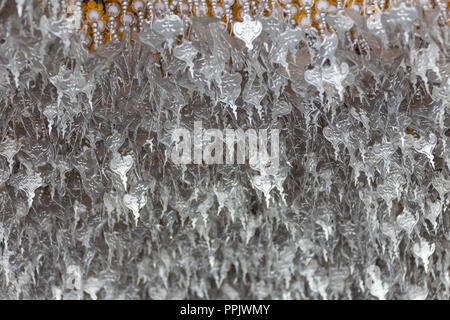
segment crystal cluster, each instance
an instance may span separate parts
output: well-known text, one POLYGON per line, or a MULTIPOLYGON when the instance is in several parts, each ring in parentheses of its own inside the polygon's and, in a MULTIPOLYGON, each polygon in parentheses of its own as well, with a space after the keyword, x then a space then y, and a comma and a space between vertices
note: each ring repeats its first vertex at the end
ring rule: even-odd
POLYGON ((0 0, 0 299, 450 299, 450 91, 448 2, 444 0, 279 1, 187 0, 130 1, 0 0), (176 165, 171 161, 172 133, 177 127, 191 129, 200 119, 206 129, 253 128, 279 129, 280 165, 277 171, 268 173, 256 165, 176 165))

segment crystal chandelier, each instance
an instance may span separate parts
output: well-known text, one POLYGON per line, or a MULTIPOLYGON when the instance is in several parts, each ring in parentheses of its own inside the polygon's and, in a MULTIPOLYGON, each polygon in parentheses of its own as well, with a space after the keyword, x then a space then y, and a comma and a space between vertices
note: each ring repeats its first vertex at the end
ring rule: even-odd
POLYGON ((450 143, 449 0, 268 0, 158 0, 154 1, 0 0, 0 299, 450 299, 450 143))

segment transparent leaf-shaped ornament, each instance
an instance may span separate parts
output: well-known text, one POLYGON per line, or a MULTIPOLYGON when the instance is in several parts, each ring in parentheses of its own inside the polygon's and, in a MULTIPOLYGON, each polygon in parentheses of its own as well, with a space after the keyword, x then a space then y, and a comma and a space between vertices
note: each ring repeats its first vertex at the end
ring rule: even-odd
POLYGON ((140 211, 146 204, 148 200, 147 194, 149 186, 149 183, 140 183, 131 189, 129 193, 125 194, 123 198, 123 201, 126 207, 132 211, 135 220, 136 226, 140 216, 140 211))
POLYGON ((22 218, 26 216, 28 213, 30 209, 30 208, 26 202, 19 199, 16 203, 15 206, 15 211, 16 215, 18 218, 22 218))
POLYGON ((287 30, 277 36, 277 44, 273 48, 271 52, 271 63, 278 63, 282 65, 285 69, 289 77, 290 77, 289 69, 287 59, 287 53, 290 52, 293 54, 294 61, 295 63, 296 54, 295 56, 296 47, 300 40, 302 40, 304 36, 304 31, 300 28, 287 28, 287 30))
POLYGON ((154 21, 153 25, 153 29, 158 33, 164 37, 168 43, 171 49, 173 43, 178 35, 182 35, 184 32, 184 26, 183 22, 179 16, 174 14, 169 14, 161 18, 154 21))
POLYGON ((386 170, 386 172, 390 172, 389 171, 390 166, 389 165, 391 160, 391 156, 396 150, 396 146, 392 143, 387 142, 385 143, 378 143, 374 145, 373 146, 371 150, 373 154, 373 155, 379 159, 383 159, 384 161, 384 166, 386 170))
POLYGON ((446 196, 450 191, 450 180, 441 173, 440 174, 433 177, 432 183, 433 187, 437 190, 441 199, 441 201, 445 201, 446 197, 446 196))
POLYGON ((403 190, 403 186, 406 182, 405 178, 401 174, 393 173, 388 176, 383 183, 377 186, 377 192, 385 201, 388 207, 388 213, 392 207, 392 199, 399 199, 403 190))
POLYGON ((12 167, 14 164, 14 159, 13 161, 14 156, 18 153, 22 146, 20 142, 15 140, 8 137, 4 140, 4 141, 0 143, 0 155, 4 156, 7 160, 9 164, 10 170, 11 173, 12 171, 12 167))
POLYGON ((67 69, 64 65, 60 65, 59 73, 54 76, 50 77, 51 83, 57 88, 58 96, 58 101, 57 105, 59 106, 63 95, 67 95, 70 99, 70 102, 73 103, 77 102, 77 95, 80 93, 85 93, 89 100, 92 109, 92 102, 91 100, 93 91, 95 87, 93 83, 87 78, 87 74, 82 73, 78 70, 73 71, 67 69))
POLYGON ((391 223, 387 222, 383 222, 381 225, 381 231, 384 235, 388 237, 393 244, 393 246, 396 250, 401 239, 401 236, 399 239, 399 235, 401 231, 398 225, 391 223))
MULTIPOLYGON (((49 19, 44 15, 41 16, 39 23, 39 28, 45 41, 46 39, 50 40, 55 36, 61 39, 64 45, 64 50, 67 50, 70 45, 71 41, 71 36, 79 30, 81 20, 77 10, 76 13, 68 17, 62 17, 58 20, 54 19, 49 19)), ((42 51, 46 47, 41 47, 42 51)))
POLYGON ((413 252, 422 262, 426 273, 427 272, 428 272, 429 261, 429 257, 435 252, 435 245, 436 244, 427 242, 425 239, 420 238, 419 242, 416 242, 413 246, 413 252))
POLYGON ((428 48, 420 49, 419 52, 413 51, 412 54, 414 58, 414 62, 413 66, 416 70, 417 75, 419 75, 425 84, 425 87, 428 93, 430 94, 428 83, 429 83, 427 75, 427 71, 431 70, 435 73, 439 80, 441 80, 441 76, 437 62, 439 58, 440 51, 439 48, 433 40, 428 46, 428 48))
POLYGON ((376 11, 367 18, 367 27, 369 31, 369 32, 378 37, 379 37, 385 46, 388 44, 388 41, 385 28, 384 29, 382 18, 382 11, 377 8, 376 11))
POLYGON ((116 130, 114 130, 112 135, 108 136, 105 140, 106 147, 114 154, 117 153, 117 152, 122 145, 124 143, 125 139, 124 135, 120 133, 116 130))
POLYGON ((115 153, 110 163, 110 169, 115 173, 120 176, 121 179, 125 190, 127 190, 127 173, 131 168, 133 166, 134 160, 132 156, 130 155, 123 156, 119 153, 115 153))
MULTIPOLYGON (((207 83, 208 89, 212 88, 211 87, 211 82, 215 80, 217 83, 221 83, 221 76, 224 69, 224 65, 223 61, 220 61, 216 55, 208 55, 199 59, 198 58, 199 64, 195 71, 197 71, 207 83)), ((200 80, 195 82, 200 83, 200 80)))
POLYGON ((427 297, 429 293, 426 283, 425 282, 425 286, 423 287, 416 285, 411 285, 409 289, 408 287, 408 290, 406 298, 409 300, 425 300, 427 297))
POLYGON ((301 28, 295 27, 297 28, 288 28, 280 35, 279 40, 282 44, 283 43, 294 56, 294 62, 295 60, 295 55, 297 48, 298 43, 303 39, 304 39, 304 32, 301 28))
POLYGON ((29 156, 31 161, 33 161, 35 166, 39 166, 44 165, 50 161, 48 160, 53 158, 54 151, 51 145, 48 140, 44 139, 37 141, 33 139, 28 144, 28 148, 23 150, 29 156))
POLYGON ((236 100, 239 96, 241 92, 241 88, 242 76, 238 73, 231 73, 224 71, 222 75, 218 80, 218 84, 220 91, 220 100, 230 105, 236 118, 237 118, 237 113, 236 111, 237 107, 235 103, 236 100))
POLYGON ((335 227, 334 225, 332 216, 329 214, 325 214, 320 217, 316 219, 316 223, 321 227, 323 231, 325 236, 325 240, 328 241, 330 236, 334 234, 335 227))
POLYGON ((315 86, 319 91, 323 99, 324 87, 325 84, 329 84, 336 89, 338 93, 341 101, 343 99, 344 87, 343 82, 347 76, 349 72, 349 66, 343 61, 340 65, 336 62, 331 62, 329 66, 318 67, 317 66, 310 70, 305 71, 304 77, 307 82, 315 86))
POLYGON ((79 266, 75 265, 69 265, 67 268, 66 273, 64 278, 65 288, 65 289, 78 291, 82 289, 83 282, 82 279, 82 270, 79 266))
POLYGON ((82 176, 82 179, 83 187, 86 192, 93 201, 96 201, 102 194, 104 190, 104 186, 102 182, 101 176, 95 174, 93 175, 87 174, 82 176))
POLYGON ((431 200, 427 199, 426 203, 425 218, 426 219, 433 225, 433 228, 436 232, 438 223, 437 220, 442 211, 442 205, 440 202, 436 201, 437 202, 432 202, 431 200))
POLYGON ((343 292, 345 288, 346 280, 350 274, 350 273, 347 267, 344 266, 339 268, 335 267, 334 267, 329 270, 329 288, 333 291, 338 294, 343 292))
POLYGON ((367 287, 372 295, 376 297, 380 300, 385 300, 386 298, 386 294, 388 293, 389 289, 387 285, 381 280, 381 271, 378 266, 374 265, 372 265, 367 268, 366 273, 366 280, 365 282, 367 287))
POLYGON ((338 63, 332 63, 329 67, 323 66, 323 79, 328 83, 333 85, 335 89, 337 89, 341 101, 343 100, 343 96, 344 88, 343 82, 347 76, 349 72, 349 66, 344 62, 339 65, 338 63))
POLYGON ((163 44, 165 40, 164 41, 165 38, 154 30, 150 28, 145 28, 144 30, 138 33, 138 40, 150 47, 159 52, 163 50, 163 44))
POLYGON ((322 298, 322 299, 326 300, 328 295, 327 293, 327 289, 329 284, 329 278, 327 274, 326 275, 325 270, 319 268, 315 273, 315 274, 308 279, 308 283, 311 288, 313 292, 318 293, 322 298))
POLYGON ((406 30, 412 22, 414 22, 419 17, 419 13, 417 8, 406 3, 407 2, 403 2, 398 6, 392 6, 387 12, 387 19, 386 19, 388 23, 396 24, 400 24, 406 30))
POLYGON ((338 37, 336 33, 330 33, 332 34, 325 35, 323 40, 320 45, 318 53, 314 56, 313 61, 314 62, 318 64, 323 65, 327 59, 332 63, 335 61, 335 52, 337 48, 338 44, 338 37))
POLYGON ((249 50, 253 50, 253 41, 260 35, 262 30, 262 26, 261 22, 257 20, 253 20, 249 15, 245 15, 242 22, 238 22, 234 23, 233 28, 233 32, 236 37, 243 41, 249 50))
POLYGON ((346 11, 338 11, 336 15, 328 14, 326 18, 327 23, 336 30, 338 34, 338 38, 342 41, 343 41, 345 33, 349 31, 353 26, 354 25, 354 21, 344 12, 346 11))
POLYGON ((418 139, 414 140, 414 144, 413 145, 415 150, 420 153, 425 154, 429 160, 433 168, 434 168, 434 160, 433 151, 435 147, 437 142, 437 138, 435 134, 433 133, 429 133, 428 138, 426 138, 422 136, 418 139))
POLYGON ((270 193, 276 186, 276 184, 273 180, 273 178, 269 175, 257 175, 253 176, 251 181, 254 188, 262 192, 263 192, 266 202, 267 207, 269 207, 271 198, 270 193))
POLYGON ((97 300, 97 295, 100 290, 104 287, 104 281, 94 277, 89 277, 83 286, 83 290, 89 295, 92 300, 97 300))
POLYGON ((25 192, 27 196, 28 204, 28 208, 31 208, 35 194, 36 189, 43 185, 43 180, 40 173, 30 170, 25 173, 24 172, 16 174, 13 178, 12 184, 17 188, 25 192))
POLYGON ((46 117, 48 121, 49 124, 48 125, 49 135, 51 135, 52 130, 55 119, 57 117, 58 113, 58 109, 56 105, 54 104, 53 104, 46 107, 43 113, 46 117))
MULTIPOLYGON (((221 65, 229 61, 231 54, 229 50, 229 44, 227 41, 230 37, 226 30, 226 24, 221 22, 216 23, 209 24, 209 28, 213 42, 210 46, 211 50, 211 54, 221 65), (225 28, 225 30, 222 29, 225 28)), ((224 66, 221 67, 224 68, 224 66)))
POLYGON ((273 111, 272 117, 275 119, 277 117, 285 116, 290 114, 292 110, 292 105, 289 103, 285 101, 278 101, 276 105, 275 104, 275 108, 273 111))
POLYGON ((190 70, 191 76, 193 76, 194 68, 193 70, 194 66, 193 60, 198 53, 198 50, 194 47, 190 41, 184 40, 181 45, 176 46, 173 51, 175 57, 185 62, 190 70))
POLYGON ((400 25, 404 32, 404 35, 407 42, 409 41, 409 29, 412 23, 419 18, 419 12, 417 8, 406 3, 407 2, 403 2, 398 6, 394 6, 390 7, 387 13, 382 16, 386 16, 386 21, 392 28, 394 31, 396 25, 400 25))
POLYGON ((19 17, 21 17, 23 12, 23 7, 26 2, 26 0, 15 0, 17 7, 17 9, 19 17))
POLYGON ((367 116, 367 112, 362 109, 361 108, 358 112, 353 106, 350 110, 350 114, 357 120, 362 123, 366 131, 367 136, 369 136, 370 128, 369 119, 367 116))
POLYGON ((281 32, 283 30, 281 29, 282 25, 281 26, 278 19, 276 19, 272 14, 271 16, 265 17, 266 16, 261 17, 261 22, 264 33, 268 33, 272 38, 276 39, 281 32))
POLYGON ((316 87, 318 90, 321 96, 322 96, 325 90, 324 87, 324 82, 322 78, 322 74, 321 70, 317 67, 312 68, 314 69, 307 70, 305 71, 304 76, 306 82, 316 87))
POLYGON ((217 213, 218 215, 223 208, 224 208, 226 199, 228 198, 228 194, 225 189, 219 185, 214 185, 213 188, 214 193, 216 196, 216 197, 218 204, 218 208, 217 213))
POLYGON ((406 231, 406 232, 409 236, 412 232, 414 228, 417 223, 417 219, 413 214, 406 210, 404 210, 402 214, 398 216, 397 217, 397 223, 399 227, 406 231))

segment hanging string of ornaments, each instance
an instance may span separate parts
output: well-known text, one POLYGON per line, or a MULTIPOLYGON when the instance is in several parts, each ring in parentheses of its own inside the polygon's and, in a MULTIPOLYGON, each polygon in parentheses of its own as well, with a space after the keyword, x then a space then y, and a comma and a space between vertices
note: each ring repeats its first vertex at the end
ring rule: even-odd
POLYGON ((386 11, 393 10, 410 5, 419 5, 422 11, 438 7, 441 11, 440 24, 449 23, 450 11, 450 1, 446 0, 322 0, 268 0, 260 1, 238 0, 130 0, 94 1, 69 0, 66 4, 68 16, 78 17, 77 28, 83 31, 83 40, 88 47, 95 50, 98 46, 113 41, 121 41, 124 34, 143 31, 147 27, 154 27, 156 23, 159 28, 171 28, 173 24, 189 23, 191 17, 214 17, 221 20, 230 33, 245 42, 248 49, 253 49, 252 42, 258 37, 262 30, 260 18, 271 16, 275 17, 283 22, 288 23, 294 28, 314 28, 321 34, 334 31, 327 23, 327 16, 339 14, 349 10, 367 17, 375 21, 386 11))

